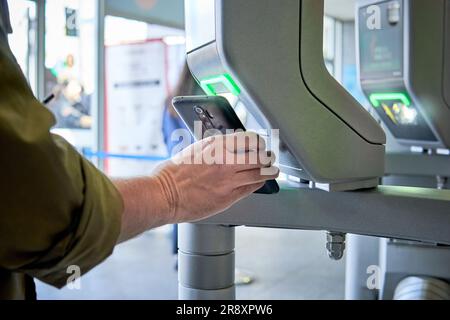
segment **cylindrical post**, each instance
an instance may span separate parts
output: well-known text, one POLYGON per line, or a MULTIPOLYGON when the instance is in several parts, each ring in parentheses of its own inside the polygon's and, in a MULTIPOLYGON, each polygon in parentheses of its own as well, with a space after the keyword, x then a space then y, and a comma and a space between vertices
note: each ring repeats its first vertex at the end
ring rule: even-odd
POLYGON ((379 257, 379 238, 349 234, 347 238, 346 269, 345 282, 345 300, 377 300, 381 283, 381 274, 374 274, 370 272, 377 272, 377 269, 380 264, 379 257), (368 281, 371 275, 375 276, 375 288, 369 288, 368 281))
POLYGON ((450 285, 446 282, 442 280, 429 277, 409 277, 402 280, 398 285, 395 290, 394 296, 394 300, 450 300, 450 285))
POLYGON ((235 232, 233 227, 214 225, 190 224, 184 224, 179 226, 179 251, 178 255, 179 259, 178 263, 179 281, 179 299, 184 300, 231 300, 235 299, 235 286, 234 282, 235 266, 235 256, 234 252, 235 244, 235 232))

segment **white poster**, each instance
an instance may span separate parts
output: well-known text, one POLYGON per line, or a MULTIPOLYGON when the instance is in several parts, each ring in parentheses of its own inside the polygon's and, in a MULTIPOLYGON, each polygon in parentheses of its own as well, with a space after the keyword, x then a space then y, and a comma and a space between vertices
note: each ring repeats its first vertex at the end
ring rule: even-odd
POLYGON ((156 164, 151 158, 166 157, 167 153, 162 134, 162 116, 168 91, 168 74, 167 45, 162 41, 156 39, 141 43, 112 46, 106 48, 106 68, 105 79, 106 83, 105 120, 105 152, 119 157, 108 158, 105 162, 105 170, 109 175, 117 177, 124 177, 148 174, 156 164))

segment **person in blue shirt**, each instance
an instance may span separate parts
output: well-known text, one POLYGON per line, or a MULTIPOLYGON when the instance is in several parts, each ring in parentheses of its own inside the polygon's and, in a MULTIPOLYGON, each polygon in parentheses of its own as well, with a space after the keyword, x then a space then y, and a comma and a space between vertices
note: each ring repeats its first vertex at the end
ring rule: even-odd
POLYGON ((177 85, 173 91, 168 97, 165 104, 166 107, 164 111, 163 118, 163 123, 162 128, 164 140, 170 154, 172 154, 173 148, 180 142, 172 139, 172 134, 175 130, 180 129, 187 129, 183 122, 176 112, 172 104, 172 99, 177 96, 182 96, 203 95, 203 92, 191 74, 189 69, 187 63, 186 63, 181 73, 179 81, 177 85))
MULTIPOLYGON (((164 140, 170 156, 174 148, 174 147, 178 145, 179 141, 172 139, 172 134, 175 130, 182 129, 187 129, 181 118, 177 114, 172 104, 172 99, 177 96, 185 96, 200 95, 204 94, 191 74, 187 64, 185 63, 177 85, 173 93, 169 95, 166 101, 165 108, 163 115, 163 123, 162 128, 164 140)), ((173 254, 177 254, 178 249, 177 242, 177 225, 174 225, 173 230, 173 238, 172 249, 173 254)), ((192 137, 192 142, 194 142, 192 137)))

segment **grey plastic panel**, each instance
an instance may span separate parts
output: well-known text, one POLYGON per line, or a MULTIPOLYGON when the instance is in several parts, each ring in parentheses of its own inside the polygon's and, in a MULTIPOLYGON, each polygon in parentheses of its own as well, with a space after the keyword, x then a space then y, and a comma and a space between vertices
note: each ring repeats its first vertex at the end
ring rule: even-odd
POLYGON ((386 174, 389 175, 423 176, 430 176, 435 177, 437 176, 450 177, 450 156, 407 153, 388 153, 386 156, 386 174))
POLYGON ((188 64, 191 71, 194 77, 198 80, 205 78, 212 75, 216 75, 225 73, 225 70, 223 66, 217 50, 217 46, 216 42, 211 42, 213 43, 206 44, 199 50, 192 51, 188 55, 188 64))
MULTIPOLYGON (((310 42, 300 43, 301 38, 312 40, 320 34, 318 42, 322 44, 323 2, 315 0, 287 0, 280 2, 265 0, 208 0, 215 2, 215 13, 207 10, 199 12, 198 20, 206 14, 215 14, 215 41, 197 45, 196 49, 188 52, 188 63, 193 74, 199 80, 226 73, 232 77, 242 90, 239 97, 262 128, 280 129, 280 135, 282 154, 279 158, 281 171, 314 181, 319 185, 338 184, 352 190, 376 185, 376 179, 384 174, 384 133, 367 112, 338 85, 325 70, 323 59, 310 57, 323 57, 322 45, 310 46, 310 42), (306 86, 300 63, 300 59, 305 59, 306 77, 312 87, 306 86), (324 71, 313 75, 313 68, 324 71), (309 19, 310 14, 319 19, 309 19), (326 87, 330 88, 331 95, 327 92, 326 87), (301 15, 307 17, 302 22, 301 15)), ((336 189, 330 186, 327 190, 336 189)))
MULTIPOLYGON (((397 141, 404 145, 421 146, 427 148, 450 148, 450 107, 449 103, 450 89, 450 47, 449 43, 450 35, 449 14, 450 0, 442 0, 429 1, 423 0, 402 0, 404 14, 403 18, 404 30, 403 58, 404 64, 404 71, 402 76, 395 78, 390 77, 371 81, 362 78, 361 85, 366 95, 372 92, 390 92, 401 89, 407 91, 413 104, 424 119, 421 126, 429 126, 428 132, 419 135, 410 133, 410 138, 396 136, 397 141)), ((383 0, 357 0, 357 24, 366 23, 359 20, 359 8, 374 4, 387 3, 383 0)), ((357 39, 361 38, 358 33, 357 39)), ((357 25, 356 30, 360 30, 357 25)))
MULTIPOLYGON (((363 179, 382 176, 384 170, 384 146, 371 144, 314 97, 304 84, 300 70, 299 62, 300 8, 300 3, 309 3, 308 10, 317 10, 323 13, 323 8, 312 5, 311 0, 274 2, 269 0, 250 0, 246 1, 232 0, 216 1, 216 20, 221 22, 216 26, 218 53, 225 70, 232 74, 243 90, 242 96, 248 108, 255 114, 261 113, 273 128, 280 128, 281 138, 314 181, 324 183, 363 179)), ((357 114, 362 115, 361 123, 372 122, 368 113, 355 109, 357 114)), ((322 48, 314 54, 322 56, 322 48)), ((336 103, 343 102, 337 97, 336 103)), ((322 18, 317 24, 322 24, 322 18)), ((361 108, 355 103, 355 108, 361 108)))
POLYGON ((450 109, 445 102, 443 95, 443 61, 450 59, 450 56, 444 56, 444 37, 450 37, 450 33, 446 35, 442 32, 445 30, 445 15, 444 4, 449 0, 436 0, 432 1, 416 0, 409 0, 410 18, 410 28, 409 33, 411 37, 410 42, 409 82, 408 88, 412 91, 416 101, 418 101, 422 108, 427 119, 436 132, 442 143, 441 147, 450 147, 450 109))
MULTIPOLYGON (((222 74, 227 72, 223 65, 218 53, 216 41, 202 46, 201 50, 194 50, 188 54, 188 64, 192 73, 197 80, 209 77, 209 76, 214 75, 222 74)), ((301 166, 289 150, 281 146, 280 148, 279 161, 282 172, 305 179, 311 179, 308 175, 301 167, 301 166)), ((270 128, 270 126, 263 114, 258 111, 251 114, 255 117, 261 128, 270 128)), ((248 100, 244 95, 239 98, 243 100, 246 106, 251 106, 252 102, 248 100)))
POLYGON ((366 140, 371 143, 378 144, 386 144, 386 138, 385 134, 378 124, 354 98, 330 75, 325 66, 323 56, 320 54, 323 50, 323 24, 316 23, 324 17, 324 5, 323 1, 307 0, 303 0, 301 11, 302 24, 301 35, 301 70, 306 85, 310 92, 318 98, 328 108, 366 140))
POLYGON ((408 187, 379 186, 375 189, 347 192, 327 192, 309 189, 308 187, 290 188, 280 183, 281 190, 279 194, 268 196, 253 195, 237 204, 223 214, 206 220, 201 223, 228 225, 244 225, 248 226, 316 230, 327 230, 364 235, 439 243, 450 245, 450 191, 408 187))

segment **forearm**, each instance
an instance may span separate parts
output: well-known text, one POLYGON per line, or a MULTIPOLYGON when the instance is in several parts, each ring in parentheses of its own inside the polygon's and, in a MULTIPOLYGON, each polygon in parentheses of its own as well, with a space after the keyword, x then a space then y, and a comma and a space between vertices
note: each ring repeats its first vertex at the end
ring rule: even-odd
POLYGON ((122 216, 122 223, 120 236, 118 242, 124 242, 150 229, 155 228, 170 223, 172 219, 172 212, 170 200, 167 197, 160 179, 156 177, 143 177, 134 179, 122 180, 116 180, 114 183, 121 194, 124 206, 124 210, 122 216))
MULTIPOLYGON (((266 155, 264 141, 254 133, 239 133, 230 137, 240 142, 236 143, 231 151, 224 148, 222 139, 208 139, 200 141, 187 148, 173 159, 162 164, 158 168, 152 177, 116 181, 115 184, 121 195, 124 207, 121 232, 118 242, 123 242, 147 230, 167 224, 199 221, 224 211, 240 200, 246 197, 263 186, 266 181, 278 178, 278 169, 272 168, 272 175, 262 174, 263 167, 267 172, 271 168, 262 162, 262 154, 266 155), (192 164, 195 152, 200 152, 201 158, 212 155, 215 149, 225 153, 223 159, 232 159, 237 158, 236 163, 226 164, 192 164), (251 163, 249 159, 256 159, 255 163, 251 163)), ((275 159, 272 153, 270 164, 274 163, 275 159)))

